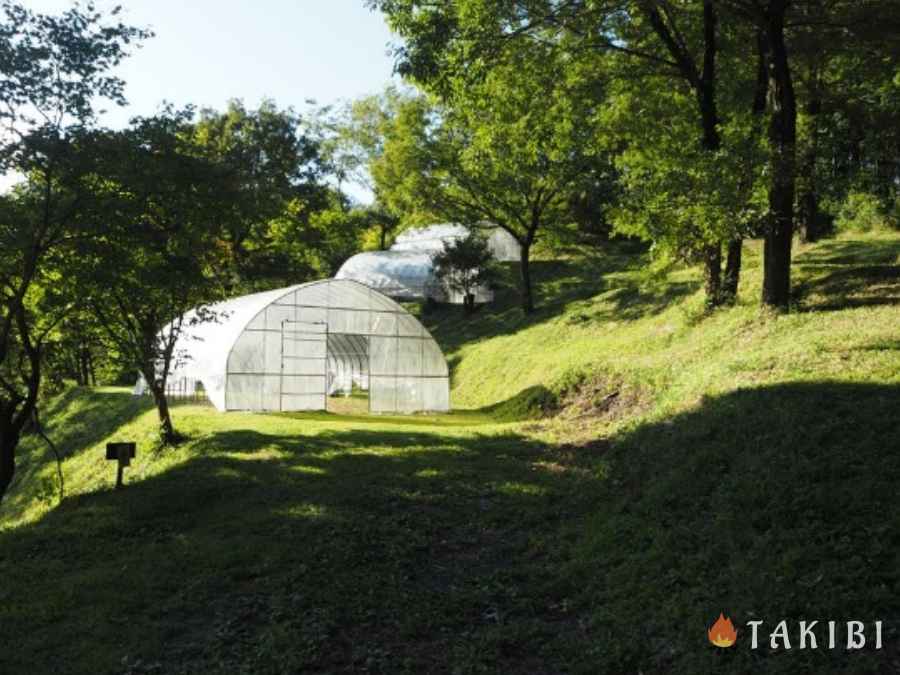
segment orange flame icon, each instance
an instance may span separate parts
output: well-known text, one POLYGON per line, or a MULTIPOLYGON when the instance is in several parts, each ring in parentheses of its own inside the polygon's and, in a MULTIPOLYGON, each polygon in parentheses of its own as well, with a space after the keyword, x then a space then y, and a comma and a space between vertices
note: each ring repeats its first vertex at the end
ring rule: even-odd
POLYGON ((708 638, 713 645, 723 648, 731 647, 735 644, 737 633, 730 618, 726 618, 721 612, 718 619, 708 631, 708 638))

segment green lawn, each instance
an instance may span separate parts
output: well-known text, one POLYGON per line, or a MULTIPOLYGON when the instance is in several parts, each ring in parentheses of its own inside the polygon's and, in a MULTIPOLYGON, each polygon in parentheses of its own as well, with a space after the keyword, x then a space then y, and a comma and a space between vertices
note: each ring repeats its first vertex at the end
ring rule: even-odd
POLYGON ((0 673, 688 673, 898 673, 900 597, 900 237, 883 234, 831 240, 796 251, 797 307, 786 317, 762 314, 755 301, 760 272, 755 247, 748 245, 745 290, 736 308, 704 315, 696 270, 678 269, 652 276, 642 272, 642 253, 628 246, 536 265, 542 307, 533 318, 521 319, 509 290, 471 319, 445 308, 423 317, 452 361, 455 413, 444 416, 377 417, 359 414, 350 398, 345 414, 222 415, 205 406, 175 406, 176 423, 191 439, 176 450, 153 450, 154 412, 119 389, 70 390, 43 412, 63 453, 68 498, 57 506, 53 466, 35 438, 26 441, 19 480, 0 515, 0 673), (718 651, 706 641, 706 629, 723 610, 742 629, 750 618, 766 619, 763 641, 779 619, 884 620, 884 651, 752 651, 740 631, 736 648, 718 651), (140 453, 120 493, 111 489, 115 468, 101 457, 103 442, 137 439, 140 453))

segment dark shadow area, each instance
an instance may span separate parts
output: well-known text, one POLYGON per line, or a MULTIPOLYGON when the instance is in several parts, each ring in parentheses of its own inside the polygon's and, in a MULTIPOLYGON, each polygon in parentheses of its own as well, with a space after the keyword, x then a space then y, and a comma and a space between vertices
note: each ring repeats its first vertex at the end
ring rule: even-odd
POLYGON ((900 386, 815 382, 748 389, 705 400, 694 410, 585 447, 549 447, 512 433, 494 436, 370 429, 279 435, 248 430, 220 432, 198 443, 188 462, 123 490, 76 497, 35 525, 0 535, 0 623, 3 627, 0 671, 14 673, 446 673, 812 673, 827 675, 891 671, 900 613, 900 505, 896 498, 900 469, 900 386), (750 651, 744 623, 753 617, 764 620, 763 645, 777 622, 788 619, 795 640, 797 619, 845 620, 885 620, 885 651, 750 651), (723 610, 739 625, 738 645, 724 654, 708 645, 706 629, 723 610))
POLYGON ((590 310, 573 314, 568 322, 573 323, 607 321, 632 321, 658 314, 699 290, 702 284, 698 281, 692 282, 667 282, 650 286, 630 285, 620 287, 607 296, 612 305, 601 310, 590 310))
POLYGON ((884 265, 896 265, 897 257, 900 253, 900 240, 867 239, 865 240, 830 240, 817 243, 814 249, 805 252, 795 257, 793 264, 803 266, 884 265))
POLYGON ((566 645, 575 634, 574 620, 560 604, 574 588, 556 574, 596 491, 584 489, 594 480, 577 455, 566 456, 516 435, 452 437, 420 431, 407 432, 360 431, 278 436, 246 430, 214 434, 194 448, 198 456, 164 474, 112 491, 74 497, 35 525, 0 535, 0 622, 4 627, 0 671, 14 673, 158 672, 171 673, 280 673, 313 672, 448 673, 459 667, 472 672, 551 673, 578 655, 566 645), (48 640, 48 625, 59 639, 48 640))
POLYGON ((900 613, 900 502, 896 499, 900 477, 900 386, 814 382, 761 387, 703 400, 697 409, 656 424, 643 425, 614 441, 610 457, 610 493, 587 529, 592 533, 569 573, 591 579, 582 602, 593 610, 592 631, 604 637, 603 672, 688 673, 835 673, 894 672, 900 613), (845 641, 845 622, 855 617, 866 622, 870 647, 854 655, 843 648, 797 651, 798 621, 819 619, 818 644, 828 641, 821 627, 835 619, 845 641), (724 653, 709 646, 705 632, 723 610, 739 628, 737 646, 724 653), (769 652, 768 635, 782 619, 788 621, 794 651, 769 652), (751 651, 746 621, 761 618, 761 650, 751 651), (885 651, 871 650, 875 620, 885 620, 885 651))
POLYGON ((890 340, 892 339, 882 339, 884 340, 879 340, 857 347, 854 349, 865 351, 900 351, 900 339, 890 340))
POLYGON ((559 403, 558 396, 542 385, 535 385, 526 388, 506 400, 481 408, 480 412, 488 414, 496 421, 505 422, 518 421, 539 418, 555 410, 559 403))
POLYGON ((797 257, 794 264, 800 273, 795 293, 803 310, 810 311, 830 311, 856 307, 890 305, 900 305, 900 240, 878 240, 850 241, 842 240, 821 243, 814 250, 797 257))

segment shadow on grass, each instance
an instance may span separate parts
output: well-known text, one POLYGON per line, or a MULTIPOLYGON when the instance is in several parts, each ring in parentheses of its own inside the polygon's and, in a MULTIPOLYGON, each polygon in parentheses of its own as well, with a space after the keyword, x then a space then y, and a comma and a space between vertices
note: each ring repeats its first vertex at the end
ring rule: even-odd
POLYGON ((526 388, 506 400, 482 408, 478 411, 491 416, 494 421, 505 422, 521 421, 538 418, 554 410, 558 404, 558 396, 542 385, 535 385, 526 388))
POLYGON ((439 305, 422 318, 426 325, 435 336, 445 352, 454 352, 465 344, 489 337, 510 334, 566 313, 573 303, 578 303, 605 292, 621 288, 621 297, 615 297, 615 303, 623 309, 631 308, 634 317, 640 312, 654 312, 653 306, 638 307, 641 301, 648 299, 639 295, 632 279, 627 278, 627 273, 637 270, 646 263, 646 245, 629 241, 613 241, 596 250, 582 251, 577 258, 554 260, 538 260, 531 263, 536 310, 526 317, 520 309, 518 262, 503 265, 503 276, 493 302, 479 308, 473 315, 467 316, 460 306, 439 305))
MULTIPOLYGON (((606 672, 689 673, 844 673, 885 672, 896 653, 900 611, 900 504, 896 497, 900 476, 900 386, 815 382, 748 389, 703 401, 696 410, 658 423, 643 425, 616 440, 610 457, 612 493, 587 528, 591 533, 570 573, 591 578, 585 600, 593 609, 593 630, 604 638, 606 672), (881 653, 868 649, 858 654, 826 649, 770 653, 765 646, 778 621, 788 620, 795 649, 799 619, 842 622, 854 617, 866 622, 871 644, 874 619, 884 619, 894 645, 881 653), (704 631, 723 610, 739 627, 738 647, 725 654, 710 648, 704 631), (763 619, 760 651, 749 650, 746 620, 763 619)), ((819 630, 819 645, 828 638, 819 630)))
MULTIPOLYGON (((0 624, 16 648, 0 650, 1 672, 124 672, 123 664, 141 663, 137 672, 196 673, 378 672, 393 673, 449 672, 450 664, 492 664, 491 671, 526 672, 525 666, 506 669, 530 650, 527 640, 550 644, 569 619, 556 605, 554 563, 570 543, 562 535, 590 477, 574 458, 558 458, 558 470, 543 470, 537 462, 555 458, 552 450, 514 434, 458 437, 424 432, 420 429, 325 431, 312 436, 265 434, 250 430, 220 432, 195 444, 196 457, 164 474, 127 486, 125 491, 95 493, 74 498, 36 524, 0 536, 0 570, 6 577, 0 593, 0 624), (62 639, 49 643, 43 630, 49 620, 62 639)), ((527 672, 547 672, 557 656, 534 654, 527 672)))
POLYGON ((882 339, 855 348, 856 350, 865 351, 900 351, 900 339, 882 339))
POLYGON ((763 387, 705 400, 694 411, 631 429, 602 450, 548 447, 514 433, 486 436, 397 429, 324 430, 305 437, 289 426, 284 432, 224 431, 194 443, 195 457, 166 473, 129 486, 122 493, 98 493, 75 499, 36 524, 0 536, 0 622, 3 628, 2 672, 419 673, 482 672, 525 673, 862 673, 889 662, 892 652, 795 651, 773 655, 747 646, 744 623, 753 616, 766 620, 764 636, 782 619, 885 619, 885 645, 896 643, 900 580, 900 507, 895 496, 900 473, 899 387, 820 382, 763 387), (723 655, 708 644, 705 629, 723 609, 739 624, 739 646, 723 655), (48 643, 47 625, 61 638, 48 643))
POLYGON ((584 312, 575 312, 569 319, 569 323, 579 323, 605 321, 632 321, 658 314, 699 290, 701 286, 700 281, 681 282, 667 281, 667 282, 650 286, 635 284, 620 287, 607 295, 608 306, 599 310, 589 309, 584 312))
POLYGON ((805 311, 830 311, 856 307, 890 305, 900 304, 900 239, 888 240, 846 240, 823 242, 812 251, 798 256, 794 263, 803 276, 796 288, 796 295, 805 311))

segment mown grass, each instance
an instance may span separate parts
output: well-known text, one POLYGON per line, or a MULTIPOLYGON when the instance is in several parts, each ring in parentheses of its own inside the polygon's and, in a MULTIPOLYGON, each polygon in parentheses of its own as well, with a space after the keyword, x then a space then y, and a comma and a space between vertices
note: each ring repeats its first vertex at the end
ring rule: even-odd
POLYGON ((454 405, 470 407, 447 416, 376 417, 348 408, 346 414, 220 415, 203 406, 177 406, 175 419, 190 440, 176 450, 154 451, 154 413, 119 390, 70 391, 43 414, 64 453, 70 497, 58 507, 52 492, 53 468, 35 438, 26 442, 22 477, 0 516, 0 673, 686 673, 900 673, 900 509, 895 494, 900 475, 900 237, 884 233, 805 246, 796 253, 797 306, 786 316, 767 315, 757 308, 758 256, 751 245, 739 306, 705 315, 696 270, 680 269, 658 278, 644 274, 642 252, 625 247, 537 266, 541 308, 535 317, 521 318, 510 291, 469 319, 453 308, 425 316, 453 363, 454 405), (781 620, 798 619, 884 621, 884 649, 769 652, 768 632, 781 620), (115 469, 101 457, 104 441, 129 438, 141 443, 124 491, 111 490, 115 469), (705 630, 723 610, 740 628, 737 647, 722 651, 709 645, 705 630), (762 649, 750 650, 743 622, 763 618, 762 649), (542 407, 556 413, 543 419, 524 419, 542 407))

